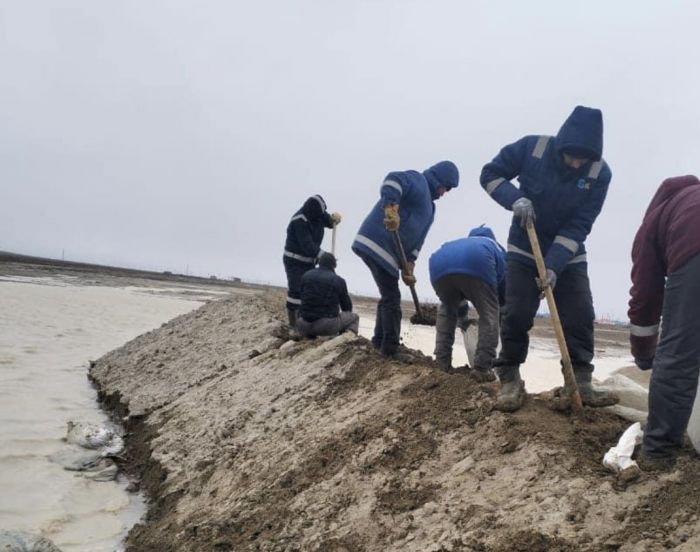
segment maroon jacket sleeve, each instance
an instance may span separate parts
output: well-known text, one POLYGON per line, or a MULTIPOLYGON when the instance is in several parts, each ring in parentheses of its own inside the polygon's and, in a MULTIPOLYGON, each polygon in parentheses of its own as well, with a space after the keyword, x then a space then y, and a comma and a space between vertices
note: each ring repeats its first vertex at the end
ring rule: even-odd
POLYGON ((650 359, 654 357, 658 338, 659 325, 662 309, 666 270, 663 253, 660 249, 659 236, 659 221, 663 208, 669 197, 669 191, 664 188, 665 182, 657 192, 648 207, 641 225, 635 237, 632 250, 632 270, 631 275, 632 283, 628 314, 630 321, 630 342, 632 355, 637 359, 650 359))

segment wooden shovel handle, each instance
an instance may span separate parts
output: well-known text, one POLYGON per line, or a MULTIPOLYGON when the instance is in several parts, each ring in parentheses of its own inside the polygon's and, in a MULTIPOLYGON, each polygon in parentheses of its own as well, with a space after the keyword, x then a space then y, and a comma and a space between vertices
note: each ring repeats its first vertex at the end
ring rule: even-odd
MULTIPOLYGON (((562 362, 562 369, 565 385, 571 401, 573 411, 582 411, 583 407, 581 398, 575 378, 571 360, 566 343, 564 333, 554 298, 552 289, 549 285, 545 285, 544 290, 548 305, 550 316, 559 346, 562 362)), ((535 260, 539 276, 541 282, 546 282, 546 268, 536 232, 531 220, 528 220, 526 227, 529 239, 535 260)))

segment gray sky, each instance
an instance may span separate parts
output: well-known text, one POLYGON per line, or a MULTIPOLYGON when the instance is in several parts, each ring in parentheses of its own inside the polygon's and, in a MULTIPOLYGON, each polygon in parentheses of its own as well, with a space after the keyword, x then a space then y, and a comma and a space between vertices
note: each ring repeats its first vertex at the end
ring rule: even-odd
POLYGON ((376 292, 368 270, 348 248, 361 222, 378 197, 380 184, 389 170, 423 169, 442 159, 454 160, 461 172, 461 186, 437 202, 437 216, 417 265, 419 295, 434 298, 426 270, 429 254, 445 241, 463 236, 473 227, 486 222, 504 243, 511 215, 490 199, 477 183, 481 167, 505 145, 527 134, 555 133, 576 103, 602 108, 605 122, 605 157, 614 171, 608 199, 587 243, 593 293, 598 315, 626 316, 631 244, 647 203, 664 177, 698 172, 694 160, 700 150, 698 2, 686 1, 420 1, 119 1, 53 1, 7 0, 0 7, 0 249, 56 257, 112 264, 229 277, 281 284, 285 282, 281 258, 287 220, 309 195, 321 192, 330 208, 344 214, 337 240, 340 272, 353 292, 376 292))

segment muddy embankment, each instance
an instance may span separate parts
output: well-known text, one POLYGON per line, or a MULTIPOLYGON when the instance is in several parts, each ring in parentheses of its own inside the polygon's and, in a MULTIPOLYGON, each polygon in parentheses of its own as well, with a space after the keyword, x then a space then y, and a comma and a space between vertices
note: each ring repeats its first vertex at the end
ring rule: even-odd
POLYGON ((330 340, 285 342, 282 296, 272 293, 265 296, 243 296, 212 302, 134 340, 98 360, 90 370, 104 406, 123 418, 129 431, 126 468, 137 471, 150 501, 147 518, 130 532, 127 544, 130 551, 318 550, 323 551, 567 551, 700 549, 697 505, 700 498, 700 462, 686 455, 673 474, 645 478, 625 487, 601 466, 601 458, 629 423, 609 413, 590 410, 579 421, 550 410, 534 396, 519 413, 508 415, 492 410, 496 386, 475 384, 463 376, 444 374, 419 353, 412 364, 385 361, 372 351, 366 340, 347 334, 330 340))

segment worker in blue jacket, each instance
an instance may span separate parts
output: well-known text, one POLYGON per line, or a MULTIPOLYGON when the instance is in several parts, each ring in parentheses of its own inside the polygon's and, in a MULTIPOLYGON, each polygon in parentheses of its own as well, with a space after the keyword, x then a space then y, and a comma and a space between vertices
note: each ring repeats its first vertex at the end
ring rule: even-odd
POLYGON ((380 189, 380 198, 362 224, 352 246, 352 250, 368 265, 380 293, 372 344, 385 356, 396 356, 399 343, 401 316, 401 296, 398 283, 399 273, 407 285, 415 284, 414 266, 426 236, 433 222, 435 209, 434 201, 450 190, 457 187, 459 182, 459 173, 455 164, 449 161, 442 161, 421 173, 412 170, 388 173, 380 189), (401 270, 401 262, 390 232, 397 232, 406 253, 408 262, 405 270, 401 270))
POLYGON ((603 146, 603 118, 600 110, 578 105, 564 123, 556 136, 527 136, 503 148, 495 158, 483 168, 480 179, 482 187, 499 205, 514 212, 507 247, 507 273, 505 314, 501 328, 501 352, 494 363, 501 382, 501 387, 496 407, 504 411, 518 410, 525 400, 525 389, 519 373, 519 365, 526 361, 529 341, 528 334, 539 306, 542 289, 546 286, 553 288, 576 378, 584 404, 595 406, 613 405, 617 398, 594 389, 591 383, 593 369, 594 341, 593 327, 594 311, 587 270, 587 258, 584 243, 603 206, 611 178, 610 168, 602 158, 603 146), (533 222, 545 259, 546 281, 540 283, 526 228, 528 221, 533 222), (517 177, 521 186, 517 187, 510 181, 517 177))
POLYGON ((472 229, 468 237, 444 243, 429 259, 429 267, 431 283, 440 300, 440 304, 437 315, 435 356, 438 363, 445 371, 452 372, 452 352, 460 306, 466 299, 474 306, 479 316, 479 335, 473 367, 468 373, 479 382, 488 382, 496 379, 491 367, 496 355, 499 329, 499 306, 503 301, 505 294, 506 252, 496 240, 492 229, 482 226, 472 229))
POLYGON ((287 227, 287 236, 283 256, 283 261, 288 283, 287 308, 290 330, 294 331, 298 310, 301 304, 301 278, 309 270, 314 268, 322 252, 320 247, 324 236, 324 228, 331 228, 341 222, 341 215, 336 212, 329 215, 324 199, 319 195, 315 195, 308 198, 300 209, 294 213, 287 227))

